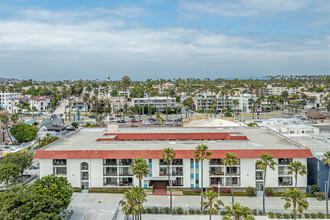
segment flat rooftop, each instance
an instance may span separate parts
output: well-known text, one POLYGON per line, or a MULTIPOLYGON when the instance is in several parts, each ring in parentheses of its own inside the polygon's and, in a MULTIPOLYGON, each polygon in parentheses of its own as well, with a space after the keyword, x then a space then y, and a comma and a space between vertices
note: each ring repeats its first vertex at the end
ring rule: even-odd
MULTIPOLYGON (((161 150, 166 147, 171 147, 178 150, 193 150, 198 144, 203 143, 207 145, 210 150, 239 149, 300 149, 304 146, 299 146, 283 136, 263 127, 256 128, 240 127, 233 127, 231 128, 119 128, 118 135, 130 133, 134 134, 139 133, 151 134, 151 135, 159 133, 177 133, 197 133, 201 134, 206 133, 232 133, 232 135, 239 135, 246 136, 249 140, 229 140, 191 141, 127 141, 97 141, 97 139, 106 137, 103 135, 107 133, 107 129, 99 128, 83 128, 72 135, 68 137, 64 137, 61 141, 46 148, 43 150, 124 150, 161 150)), ((113 131, 111 134, 115 134, 113 131)))
POLYGON ((44 147, 36 152, 35 157, 37 159, 127 159, 139 157, 150 159, 161 158, 161 153, 165 147, 172 147, 177 152, 177 158, 194 158, 194 151, 197 145, 202 144, 206 144, 209 150, 213 152, 211 158, 223 158, 228 151, 238 155, 239 158, 259 158, 260 154, 267 153, 272 155, 276 158, 305 158, 312 157, 311 151, 302 145, 266 127, 212 127, 208 128, 204 127, 156 128, 146 127, 144 128, 119 128, 119 132, 107 132, 107 128, 85 128, 75 131, 59 140, 44 147), (194 134, 203 137, 216 134, 217 132, 221 137, 225 134, 230 136, 230 138, 224 139, 198 140, 154 140, 150 141, 146 139, 142 140, 126 140, 130 133, 133 136, 160 136, 161 133, 164 136, 187 136, 187 134, 194 134), (116 136, 126 137, 119 141, 114 140, 110 141, 100 139, 106 137, 113 138, 116 136), (236 139, 233 137, 241 137, 241 139, 236 139))

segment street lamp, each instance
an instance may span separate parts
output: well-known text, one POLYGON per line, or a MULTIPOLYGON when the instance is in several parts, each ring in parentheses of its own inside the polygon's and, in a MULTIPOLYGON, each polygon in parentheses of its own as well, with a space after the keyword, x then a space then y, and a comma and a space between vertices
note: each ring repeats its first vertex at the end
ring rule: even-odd
POLYGON ((326 213, 328 216, 328 181, 325 181, 325 187, 326 201, 326 213))

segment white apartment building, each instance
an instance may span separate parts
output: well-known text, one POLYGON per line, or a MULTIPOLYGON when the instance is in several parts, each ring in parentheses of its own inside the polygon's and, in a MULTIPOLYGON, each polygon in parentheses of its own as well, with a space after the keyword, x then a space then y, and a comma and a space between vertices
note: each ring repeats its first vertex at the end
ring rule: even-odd
POLYGON ((215 109, 216 114, 217 113, 222 112, 226 109, 230 109, 235 112, 251 112, 252 105, 252 101, 257 99, 255 95, 247 94, 242 94, 239 96, 231 96, 225 97, 218 94, 210 93, 204 93, 202 94, 192 98, 194 99, 193 100, 195 105, 195 110, 202 110, 206 111, 209 110, 213 111, 215 109))
POLYGON ((168 97, 149 97, 147 98, 132 98, 132 106, 147 106, 156 107, 158 112, 159 111, 164 112, 168 107, 172 108, 172 109, 176 107, 176 98, 168 97))
MULTIPOLYGON (((295 183, 294 176, 288 173, 288 166, 290 161, 299 161, 303 164, 307 165, 307 158, 313 158, 310 150, 302 145, 266 127, 231 127, 195 128, 122 128, 118 130, 118 126, 109 126, 108 130, 101 128, 86 128, 75 131, 75 133, 63 138, 58 142, 37 150, 34 158, 40 160, 40 177, 52 174, 67 177, 73 187, 85 189, 94 188, 125 188, 138 185, 139 180, 134 177, 130 166, 133 159, 137 157, 143 157, 149 165, 150 171, 148 177, 143 179, 143 188, 154 188, 158 183, 163 183, 165 192, 169 172, 171 176, 171 181, 174 188, 200 188, 202 167, 194 158, 194 149, 200 144, 206 144, 212 153, 209 160, 203 160, 203 186, 207 188, 220 184, 222 188, 229 188, 233 182, 236 191, 242 191, 249 187, 254 187, 257 191, 261 191, 263 187, 263 171, 256 167, 256 162, 263 153, 271 154, 278 165, 275 170, 267 169, 267 187, 272 187, 274 192, 283 191, 288 187, 292 187, 295 183), (169 171, 162 159, 162 150, 167 147, 175 149, 176 157, 169 171), (230 168, 223 163, 223 159, 228 152, 238 155, 238 164, 230 168)), ((297 186, 303 191, 307 186, 307 176, 299 176, 297 186)))
POLYGON ((13 110, 15 106, 14 98, 15 99, 19 98, 23 95, 20 93, 0 93, 0 105, 2 109, 9 112, 10 113, 14 113, 13 110))
POLYGON ((293 87, 295 88, 279 87, 274 87, 271 85, 267 85, 267 87, 261 89, 261 94, 265 96, 275 95, 276 96, 281 96, 282 92, 287 90, 289 95, 293 95, 297 93, 299 89, 300 88, 293 87))
POLYGON ((48 109, 51 105, 51 98, 48 96, 40 96, 24 95, 23 97, 17 98, 14 101, 14 107, 13 111, 17 113, 20 109, 17 107, 15 107, 19 104, 23 105, 24 102, 28 101, 30 109, 34 109, 39 112, 43 112, 48 109))

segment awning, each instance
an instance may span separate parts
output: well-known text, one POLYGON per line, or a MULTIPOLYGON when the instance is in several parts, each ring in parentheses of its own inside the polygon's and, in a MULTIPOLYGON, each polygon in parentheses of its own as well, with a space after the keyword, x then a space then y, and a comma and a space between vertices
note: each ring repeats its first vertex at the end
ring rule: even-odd
MULTIPOLYGON (((168 176, 157 176, 153 177, 147 177, 146 180, 155 181, 168 181, 168 176)), ((176 177, 170 176, 170 180, 176 180, 176 177)))

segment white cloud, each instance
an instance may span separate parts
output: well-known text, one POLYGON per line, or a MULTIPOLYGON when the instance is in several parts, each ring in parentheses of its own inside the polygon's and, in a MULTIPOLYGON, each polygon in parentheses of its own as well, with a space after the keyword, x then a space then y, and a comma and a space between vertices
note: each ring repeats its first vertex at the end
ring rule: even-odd
POLYGON ((44 79, 60 79, 85 77, 92 78, 105 78, 110 74, 113 79, 121 77, 123 73, 128 74, 135 79, 141 79, 151 77, 156 78, 163 77, 167 78, 176 77, 226 77, 217 73, 227 73, 231 76, 247 73, 251 74, 284 73, 295 73, 326 72, 330 66, 327 58, 330 54, 328 47, 329 43, 327 39, 320 40, 319 46, 315 48, 316 40, 314 43, 308 39, 299 39, 299 43, 285 39, 279 39, 275 41, 258 40, 251 37, 235 36, 189 28, 178 27, 174 28, 155 28, 132 27, 126 25, 125 21, 113 19, 105 19, 97 18, 86 21, 78 21, 72 18, 78 15, 65 11, 57 11, 55 15, 43 15, 51 18, 54 22, 46 22, 39 19, 17 20, 0 20, 0 76, 26 77, 28 73, 33 73, 35 78, 44 79), (73 22, 65 22, 61 19, 65 16, 73 22))
POLYGON ((180 1, 180 5, 181 9, 187 10, 188 12, 203 13, 214 14, 228 16, 255 16, 264 13, 274 12, 281 11, 296 11, 302 9, 306 5, 308 1, 294 0, 240 0, 238 1, 207 1, 201 2, 193 1, 180 1))

